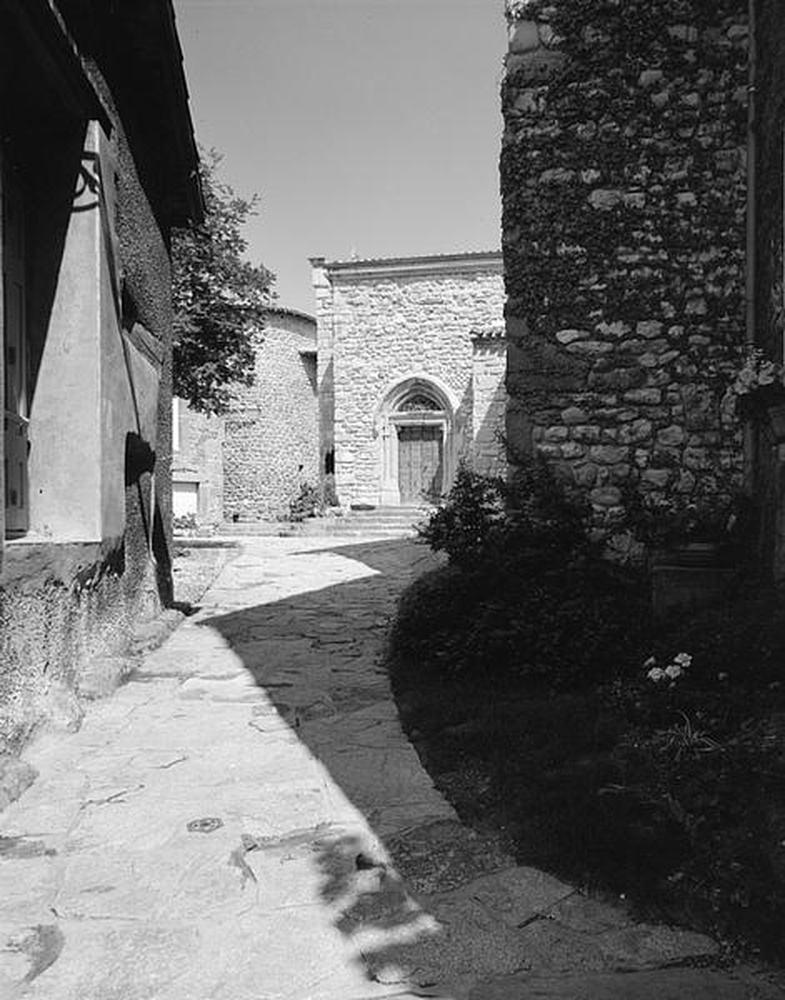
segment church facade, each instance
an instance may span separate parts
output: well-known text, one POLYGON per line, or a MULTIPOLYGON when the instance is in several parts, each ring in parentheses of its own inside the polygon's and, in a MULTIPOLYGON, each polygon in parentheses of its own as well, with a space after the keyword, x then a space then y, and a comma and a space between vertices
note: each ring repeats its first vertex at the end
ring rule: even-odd
POLYGON ((505 343, 503 333, 504 290, 501 253, 483 252, 397 258, 342 261, 311 260, 317 304, 317 334, 320 478, 326 497, 344 506, 409 506, 435 499, 449 489, 461 460, 467 460, 480 472, 501 472, 505 466, 502 433, 505 405, 505 343))

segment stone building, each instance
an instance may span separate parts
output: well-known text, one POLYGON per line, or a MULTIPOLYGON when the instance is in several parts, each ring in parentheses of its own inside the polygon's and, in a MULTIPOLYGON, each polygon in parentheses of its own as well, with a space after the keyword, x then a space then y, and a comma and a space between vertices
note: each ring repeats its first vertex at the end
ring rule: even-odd
MULTIPOLYGON (((778 0, 664 0, 660 3, 567 0, 508 0, 510 39, 502 94, 505 125, 501 164, 510 402, 507 427, 513 445, 547 453, 586 487, 598 512, 616 509, 625 482, 646 490, 696 496, 707 484, 728 491, 745 483, 770 496, 770 521, 783 509, 778 450, 764 428, 752 434, 722 404, 721 382, 715 377, 734 363, 744 342, 764 343, 773 357, 782 358, 784 18, 778 0)), ((775 524, 769 524, 767 558, 773 560, 775 524)), ((785 552, 779 542, 776 559, 779 574, 785 567, 785 552)))
POLYGON ((176 424, 174 438, 173 483, 175 516, 192 517, 199 526, 217 525, 224 520, 274 519, 286 516, 303 483, 318 484, 318 454, 316 386, 316 323, 312 316, 290 309, 274 308, 268 311, 262 342, 256 354, 255 380, 253 386, 237 386, 229 412, 221 417, 197 414, 181 400, 175 402, 176 424))
POLYGON ((504 410, 505 349, 502 326, 504 296, 501 253, 490 252, 369 260, 334 261, 312 258, 317 305, 317 331, 319 414, 319 448, 322 484, 343 505, 397 506, 421 503, 424 498, 437 496, 449 488, 459 461, 466 457, 481 471, 503 471, 504 451, 501 434, 504 410))
POLYGON ((4 418, 3 456, 4 492, 0 598, 0 753, 19 745, 43 717, 76 711, 75 694, 90 658, 122 648, 134 621, 153 615, 170 595, 168 528, 170 518, 169 457, 171 362, 170 228, 199 218, 202 210, 195 147, 172 4, 167 0, 136 0, 105 5, 76 0, 8 0, 0 6, 0 164, 2 180, 2 314, 4 418))

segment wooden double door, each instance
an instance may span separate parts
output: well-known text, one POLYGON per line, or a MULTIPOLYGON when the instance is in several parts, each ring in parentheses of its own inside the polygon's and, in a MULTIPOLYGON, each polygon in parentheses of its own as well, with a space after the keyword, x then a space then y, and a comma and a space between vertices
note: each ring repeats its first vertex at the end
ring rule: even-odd
POLYGON ((442 494, 444 473, 443 438, 443 426, 436 424, 413 424, 398 426, 398 478, 401 503, 419 503, 425 500, 435 500, 442 494))

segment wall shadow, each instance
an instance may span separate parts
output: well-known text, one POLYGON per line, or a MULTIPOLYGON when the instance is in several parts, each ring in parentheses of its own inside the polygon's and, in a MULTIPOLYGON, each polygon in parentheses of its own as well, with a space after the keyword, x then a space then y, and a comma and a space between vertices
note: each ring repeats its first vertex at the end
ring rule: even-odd
MULTIPOLYGON (((321 901, 332 911, 334 925, 350 943, 365 977, 372 982, 410 986, 412 969, 416 965, 415 987, 425 989, 440 981, 439 926, 406 873, 407 839, 412 829, 452 824, 450 808, 433 808, 439 797, 419 764, 414 748, 400 735, 397 714, 383 663, 385 641, 400 591, 417 576, 440 563, 425 546, 410 539, 332 545, 326 538, 324 547, 287 552, 293 560, 318 555, 340 556, 342 568, 356 574, 336 583, 313 578, 313 587, 278 599, 202 618, 198 623, 221 634, 307 750, 326 767, 333 781, 365 819, 372 835, 340 829, 314 832, 313 856, 321 901)), ((259 566, 257 583, 272 569, 259 566)), ((219 580, 213 599, 223 598, 219 580)))

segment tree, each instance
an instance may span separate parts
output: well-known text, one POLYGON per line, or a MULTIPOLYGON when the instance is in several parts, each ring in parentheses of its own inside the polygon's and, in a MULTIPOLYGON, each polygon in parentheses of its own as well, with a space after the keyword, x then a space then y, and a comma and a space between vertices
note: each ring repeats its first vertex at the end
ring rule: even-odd
POLYGON ((174 232, 172 242, 174 326, 173 378, 175 395, 187 400, 191 407, 204 413, 224 413, 229 407, 233 384, 252 385, 255 372, 255 351, 261 341, 266 312, 273 298, 271 288, 275 276, 261 265, 254 265, 241 258, 248 244, 239 231, 250 215, 256 214, 257 195, 249 200, 236 196, 231 188, 218 179, 217 170, 222 158, 215 150, 201 151, 200 172, 205 204, 205 219, 201 226, 174 232))

